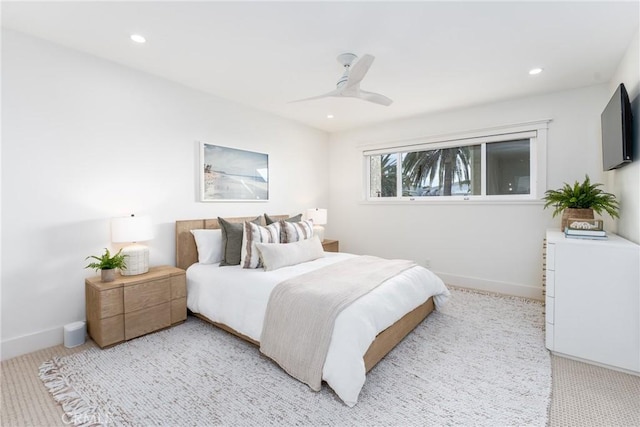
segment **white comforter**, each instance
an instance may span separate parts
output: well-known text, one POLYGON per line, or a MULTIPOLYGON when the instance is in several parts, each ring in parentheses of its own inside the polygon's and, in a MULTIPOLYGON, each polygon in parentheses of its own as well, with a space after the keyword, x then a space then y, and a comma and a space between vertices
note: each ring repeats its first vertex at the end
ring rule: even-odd
MULTIPOLYGON (((348 406, 354 406, 365 381, 365 368, 363 357, 376 335, 391 325, 433 295, 436 308, 445 303, 449 296, 449 292, 440 278, 425 268, 416 266, 389 280, 356 301, 338 315, 323 371, 323 378, 348 406)), ((239 266, 220 267, 216 264, 194 264, 187 269, 187 305, 193 312, 202 314, 213 321, 222 323, 259 342, 270 292, 278 283, 295 276, 355 256, 347 253, 326 253, 324 258, 267 272, 262 269, 243 269, 239 266)))

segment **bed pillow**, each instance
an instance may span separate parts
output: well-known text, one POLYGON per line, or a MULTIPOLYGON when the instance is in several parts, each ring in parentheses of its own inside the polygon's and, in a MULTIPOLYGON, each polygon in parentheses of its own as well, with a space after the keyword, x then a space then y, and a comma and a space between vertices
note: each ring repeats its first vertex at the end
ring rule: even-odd
POLYGON ((254 243, 260 254, 263 266, 266 271, 272 271, 286 266, 290 266, 317 259, 325 256, 321 242, 316 235, 311 238, 288 244, 260 243, 254 243))
MULTIPOLYGON (((300 222, 302 218, 302 213, 299 214, 285 219, 285 221, 290 222, 300 222)), ((274 220, 274 219, 270 217, 265 213, 264 216, 266 225, 267 224, 268 225, 279 222, 279 220, 274 220)))
MULTIPOLYGON (((243 223, 234 223, 227 221, 222 218, 218 217, 219 226, 222 231, 222 258, 220 262, 220 266, 239 265, 241 260, 241 250, 243 234, 243 223)), ((256 224, 260 224, 260 216, 249 222, 256 224)))
POLYGON ((193 229, 195 230, 190 230, 194 237, 198 254, 198 262, 202 264, 212 264, 220 262, 222 259, 222 233, 221 229, 193 229))
POLYGON ((260 225, 254 224, 250 222, 245 222, 244 225, 241 253, 241 260, 240 265, 244 268, 258 268, 263 266, 258 251, 255 247, 256 243, 279 243, 280 235, 280 226, 279 222, 274 223, 265 227, 260 225))
POLYGON ((293 223, 282 220, 280 222, 281 230, 281 234, 280 243, 290 243, 299 241, 309 239, 313 236, 313 220, 306 220, 298 222, 293 223))

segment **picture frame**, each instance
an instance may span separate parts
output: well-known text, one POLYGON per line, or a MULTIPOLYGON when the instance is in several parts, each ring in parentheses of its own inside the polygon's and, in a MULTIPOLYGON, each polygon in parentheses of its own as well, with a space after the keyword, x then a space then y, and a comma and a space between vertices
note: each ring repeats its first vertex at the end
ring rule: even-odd
POLYGON ((265 202, 269 200, 269 158, 268 154, 215 145, 200 141, 199 181, 200 195, 200 201, 205 202, 265 202))

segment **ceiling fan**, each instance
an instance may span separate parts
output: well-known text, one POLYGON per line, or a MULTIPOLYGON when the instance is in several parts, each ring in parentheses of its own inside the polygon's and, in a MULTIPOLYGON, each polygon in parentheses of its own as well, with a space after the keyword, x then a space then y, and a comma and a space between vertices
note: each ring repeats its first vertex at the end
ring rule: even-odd
POLYGON ((360 83, 367 73, 375 58, 374 56, 367 54, 364 55, 353 64, 357 57, 354 53, 343 53, 338 56, 337 61, 344 66, 344 72, 337 82, 335 90, 318 96, 297 100, 291 102, 298 102, 305 101, 327 97, 348 97, 357 98, 385 106, 389 106, 393 101, 389 98, 383 95, 377 93, 365 91, 360 89, 360 83))

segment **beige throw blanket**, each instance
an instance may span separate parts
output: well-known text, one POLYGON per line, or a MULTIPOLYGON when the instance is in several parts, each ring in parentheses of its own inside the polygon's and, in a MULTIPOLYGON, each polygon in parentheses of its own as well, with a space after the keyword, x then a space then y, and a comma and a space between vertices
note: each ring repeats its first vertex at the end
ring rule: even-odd
POLYGON ((359 298, 389 279, 414 266, 415 262, 403 260, 388 260, 370 256, 361 256, 336 263, 285 281, 277 285, 271 293, 266 312, 260 342, 260 351, 275 361, 290 375, 307 384, 315 391, 319 391, 321 387, 323 367, 333 332, 335 319, 342 310, 359 298))

